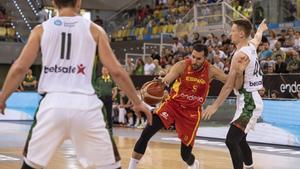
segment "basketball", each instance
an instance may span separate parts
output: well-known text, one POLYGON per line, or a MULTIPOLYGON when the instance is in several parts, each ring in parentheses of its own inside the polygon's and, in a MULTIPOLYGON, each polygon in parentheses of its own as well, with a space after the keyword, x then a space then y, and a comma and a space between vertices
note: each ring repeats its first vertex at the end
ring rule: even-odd
POLYGON ((164 97, 164 86, 161 84, 162 83, 156 80, 154 80, 152 81, 146 82, 142 87, 140 91, 141 93, 141 97, 144 102, 150 105, 155 105, 161 102, 164 97))

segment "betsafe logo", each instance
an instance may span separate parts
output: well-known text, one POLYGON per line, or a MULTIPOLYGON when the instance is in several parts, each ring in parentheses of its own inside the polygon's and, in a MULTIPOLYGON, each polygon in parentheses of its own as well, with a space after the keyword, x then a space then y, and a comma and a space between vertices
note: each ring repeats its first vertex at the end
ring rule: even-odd
POLYGON ((56 65, 52 66, 44 66, 44 72, 45 74, 50 73, 54 73, 71 74, 80 74, 85 75, 85 69, 86 67, 82 64, 76 66, 60 66, 56 65))

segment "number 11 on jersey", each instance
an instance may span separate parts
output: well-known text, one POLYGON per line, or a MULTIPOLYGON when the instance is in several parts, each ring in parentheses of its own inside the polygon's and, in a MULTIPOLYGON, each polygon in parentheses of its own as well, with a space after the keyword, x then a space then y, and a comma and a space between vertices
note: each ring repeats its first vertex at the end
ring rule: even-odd
POLYGON ((63 59, 71 60, 70 59, 71 43, 71 33, 66 34, 66 33, 67 32, 62 32, 61 36, 62 34, 61 49, 61 54, 60 58, 63 59), (65 43, 66 39, 66 35, 67 35, 67 46, 66 59, 65 56, 65 49, 66 43, 65 45, 66 41, 65 43))

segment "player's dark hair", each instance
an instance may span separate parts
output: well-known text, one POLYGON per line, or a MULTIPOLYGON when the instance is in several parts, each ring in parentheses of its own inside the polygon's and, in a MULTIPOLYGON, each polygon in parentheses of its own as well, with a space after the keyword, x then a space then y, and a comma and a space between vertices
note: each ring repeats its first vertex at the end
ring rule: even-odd
POLYGON ((252 25, 250 21, 245 19, 239 19, 231 22, 234 24, 235 24, 245 33, 246 37, 249 37, 252 29, 252 25))
POLYGON ((77 0, 54 0, 54 1, 58 8, 69 7, 75 7, 77 0))
POLYGON ((200 52, 204 51, 204 56, 206 57, 208 55, 208 51, 207 46, 204 45, 199 43, 200 44, 197 43, 193 45, 193 50, 197 50, 195 51, 200 52))

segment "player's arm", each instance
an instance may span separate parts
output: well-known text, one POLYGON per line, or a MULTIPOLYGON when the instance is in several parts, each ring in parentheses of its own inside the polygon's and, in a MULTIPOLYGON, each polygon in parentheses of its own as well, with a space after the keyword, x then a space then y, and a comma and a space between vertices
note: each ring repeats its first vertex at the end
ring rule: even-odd
POLYGON ((214 67, 216 66, 210 65, 209 72, 209 73, 211 77, 210 79, 212 80, 215 79, 221 81, 223 83, 225 83, 227 79, 228 74, 227 76, 223 71, 218 68, 214 67))
MULTIPOLYGON (((34 62, 38 55, 38 53, 40 46, 41 34, 42 36, 43 29, 41 25, 38 25, 32 30, 27 43, 25 45, 20 55, 16 61, 14 62, 9 71, 4 83, 1 94, 0 95, 0 102, 5 102, 10 95, 17 89, 24 79, 25 76, 29 68, 34 62)), ((0 107, 0 111, 3 111, 2 108, 0 107)))
POLYGON ((185 62, 184 60, 179 62, 178 62, 174 65, 172 66, 170 70, 162 80, 163 83, 167 86, 169 86, 175 79, 181 75, 185 68, 185 62))
POLYGON ((246 56, 248 58, 244 53, 240 52, 234 57, 233 58, 231 65, 231 66, 228 77, 226 81, 226 82, 222 88, 221 93, 220 91, 219 95, 213 104, 209 106, 205 109, 204 114, 202 118, 206 120, 206 119, 210 119, 210 118, 223 103, 229 95, 234 88, 236 83, 236 80, 245 69, 246 67, 246 65, 244 65, 249 63, 247 62, 241 62, 241 60, 244 61, 246 56))
POLYGON ((140 112, 144 112, 146 115, 149 123, 152 124, 152 115, 151 113, 142 102, 140 98, 139 98, 136 90, 128 74, 122 67, 115 56, 109 44, 109 40, 107 35, 103 28, 93 23, 92 23, 91 27, 91 31, 95 39, 98 46, 99 55, 99 59, 101 60, 103 64, 109 71, 114 81, 119 86, 121 90, 123 90, 133 103, 135 112, 139 113, 140 112))
POLYGON ((268 29, 266 22, 265 24, 266 19, 264 19, 259 26, 255 35, 253 39, 249 41, 251 42, 249 43, 251 43, 257 48, 261 42, 263 34, 264 31, 268 29))

